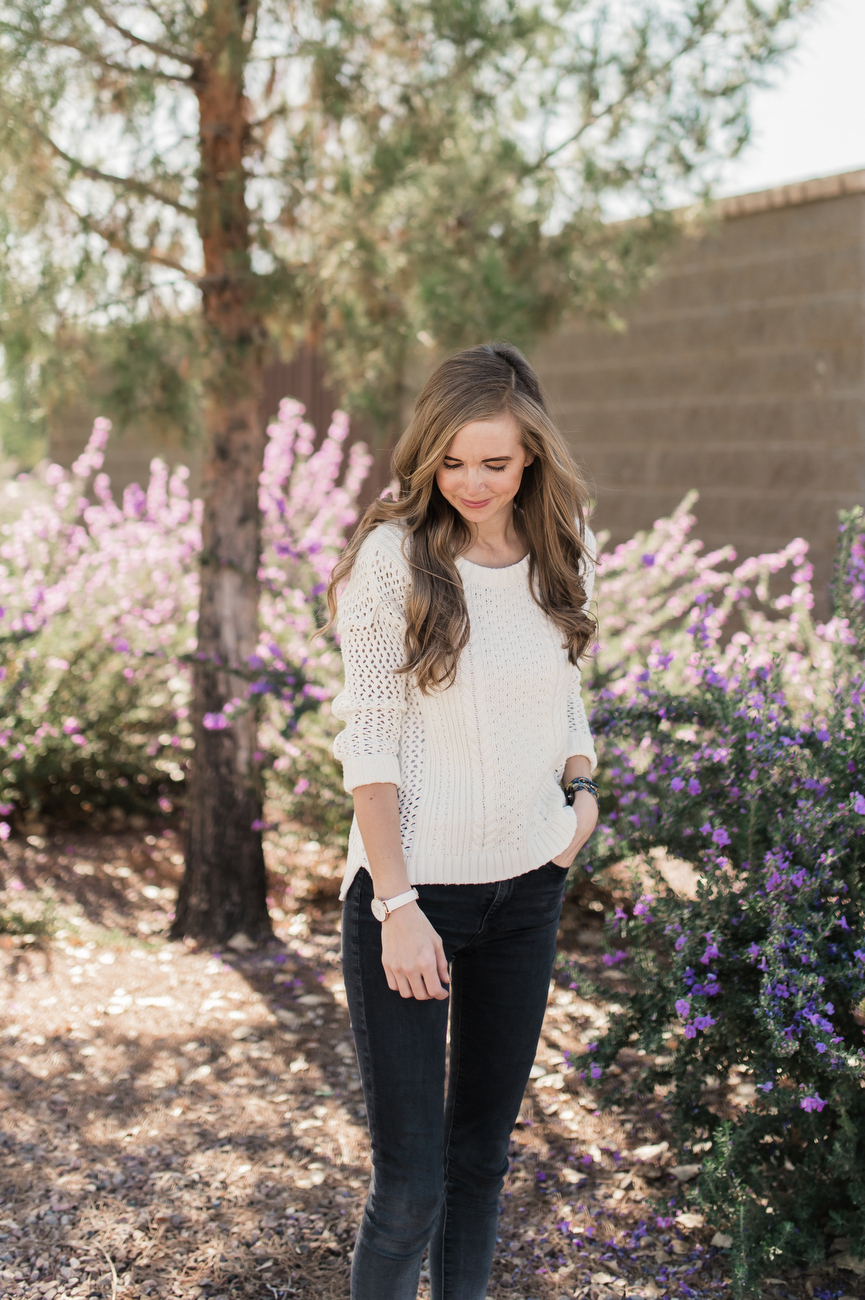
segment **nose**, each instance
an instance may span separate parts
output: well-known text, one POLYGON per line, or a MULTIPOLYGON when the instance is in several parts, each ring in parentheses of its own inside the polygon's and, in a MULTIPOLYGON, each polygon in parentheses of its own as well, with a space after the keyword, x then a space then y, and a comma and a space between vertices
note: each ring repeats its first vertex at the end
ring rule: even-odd
POLYGON ((473 497, 478 497, 483 495, 486 490, 486 485, 484 481, 483 468, 479 467, 473 469, 469 467, 466 473, 466 495, 473 497))

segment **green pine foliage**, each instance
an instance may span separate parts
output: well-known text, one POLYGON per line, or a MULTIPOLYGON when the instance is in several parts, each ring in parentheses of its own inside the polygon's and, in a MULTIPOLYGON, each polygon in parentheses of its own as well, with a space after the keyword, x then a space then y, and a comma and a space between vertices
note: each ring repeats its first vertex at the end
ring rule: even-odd
POLYGON ((442 351, 500 335, 526 347, 568 311, 609 320, 644 281, 677 227, 667 208, 704 197, 724 160, 737 153, 748 139, 748 104, 755 78, 785 55, 812 0, 717 0, 712 4, 631 0, 612 8, 597 0, 565 0, 547 8, 522 0, 501 5, 472 0, 299 3, 165 0, 138 6, 112 0, 1 0, 0 9, 0 342, 13 410, 4 422, 10 450, 32 444, 71 403, 89 398, 118 425, 155 418, 196 434, 201 400, 226 360, 200 315, 205 246, 241 190, 243 215, 234 254, 260 342, 273 354, 289 354, 304 340, 323 346, 342 398, 384 436, 391 433, 416 368, 442 351), (243 171, 202 186, 201 96, 222 68, 236 70, 242 90, 222 127, 243 136, 243 171))

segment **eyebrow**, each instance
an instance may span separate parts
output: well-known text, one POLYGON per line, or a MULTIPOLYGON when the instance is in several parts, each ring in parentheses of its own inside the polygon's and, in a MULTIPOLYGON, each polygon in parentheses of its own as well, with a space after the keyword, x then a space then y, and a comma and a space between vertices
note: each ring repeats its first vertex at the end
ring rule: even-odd
MULTIPOLYGON (((508 461, 514 457, 507 455, 499 455, 497 456, 487 457, 483 458, 482 463, 485 463, 493 461, 508 461)), ((444 460, 452 460, 461 463, 460 458, 447 454, 444 458, 444 460)))

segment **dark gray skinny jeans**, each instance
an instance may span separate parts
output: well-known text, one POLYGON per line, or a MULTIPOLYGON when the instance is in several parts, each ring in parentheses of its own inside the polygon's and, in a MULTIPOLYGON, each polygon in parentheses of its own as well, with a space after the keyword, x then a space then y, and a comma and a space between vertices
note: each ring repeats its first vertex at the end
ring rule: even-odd
POLYGON ((546 1005, 566 870, 549 864, 514 879, 479 885, 419 885, 420 905, 442 940, 451 972, 449 1001, 405 999, 388 988, 381 960, 381 924, 371 915, 372 881, 366 869, 358 872, 345 901, 343 919, 343 966, 348 1004, 356 1042, 371 1135, 373 1175, 353 1258, 351 1300, 416 1300, 423 1251, 429 1246, 432 1300, 484 1300, 495 1248, 499 1198, 507 1168, 510 1137, 534 1060, 546 1005), (446 1039, 449 1012, 451 1019, 450 1065, 445 1099, 446 1039))

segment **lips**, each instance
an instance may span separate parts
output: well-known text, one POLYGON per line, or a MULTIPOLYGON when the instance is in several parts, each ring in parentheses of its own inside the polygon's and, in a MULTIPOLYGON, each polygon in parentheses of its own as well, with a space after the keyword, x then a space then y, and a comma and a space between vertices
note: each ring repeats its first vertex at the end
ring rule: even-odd
POLYGON ((489 504, 492 498, 489 498, 482 501, 475 502, 462 499, 460 499, 460 502, 464 507, 472 509, 479 509, 489 504))

